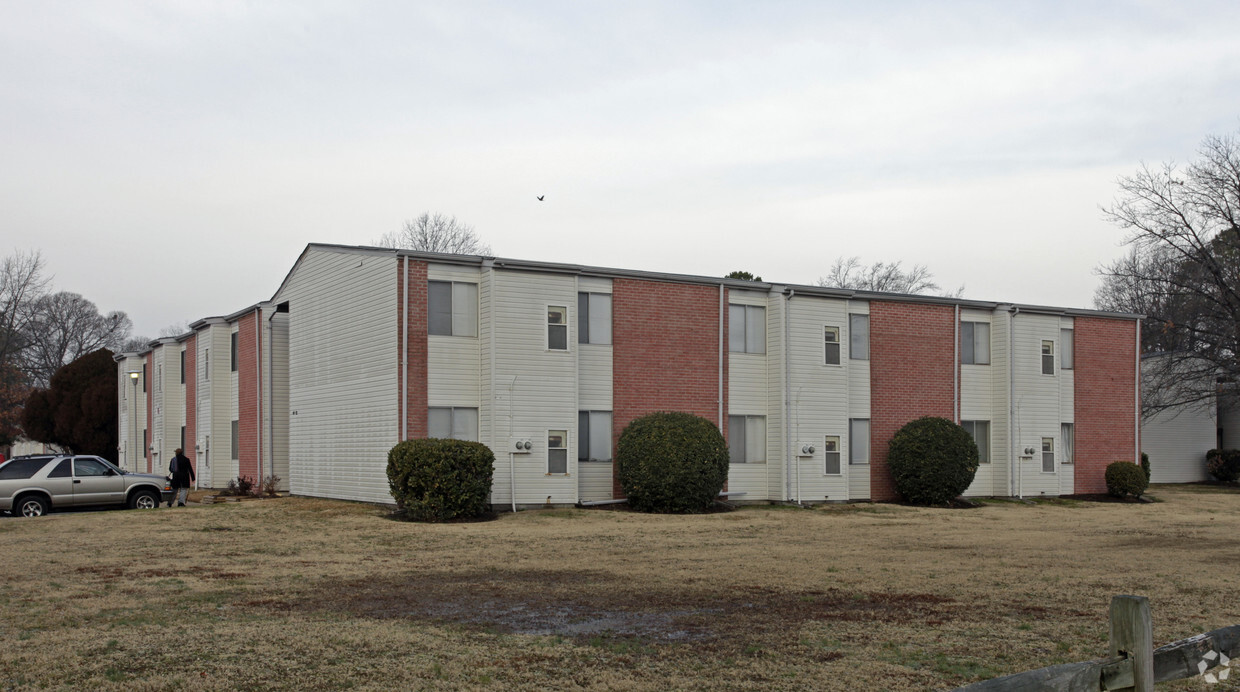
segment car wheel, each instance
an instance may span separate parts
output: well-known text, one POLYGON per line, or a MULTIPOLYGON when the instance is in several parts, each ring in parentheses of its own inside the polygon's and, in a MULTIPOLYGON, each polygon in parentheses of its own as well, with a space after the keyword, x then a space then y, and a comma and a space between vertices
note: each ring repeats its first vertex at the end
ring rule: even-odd
POLYGON ((37 495, 29 495, 19 499, 15 506, 14 515, 26 517, 38 517, 47 514, 50 508, 48 501, 37 495))
POLYGON ((130 499, 128 504, 131 509, 154 509, 158 507, 160 503, 160 497, 152 491, 148 490, 140 490, 133 494, 130 499))

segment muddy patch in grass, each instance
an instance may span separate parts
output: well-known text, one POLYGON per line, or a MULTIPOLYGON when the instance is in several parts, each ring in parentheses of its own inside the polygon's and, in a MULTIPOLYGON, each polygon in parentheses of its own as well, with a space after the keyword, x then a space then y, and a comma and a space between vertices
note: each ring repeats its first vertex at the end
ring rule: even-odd
POLYGON ((600 635, 638 638, 646 642, 688 642, 742 640, 758 636, 785 637, 806 621, 825 621, 941 624, 962 617, 960 606, 951 598, 925 593, 851 592, 835 589, 788 592, 755 586, 719 592, 687 586, 672 591, 651 589, 603 572, 511 571, 467 574, 426 572, 406 575, 323 583, 307 598, 278 605, 298 610, 332 610, 370 618, 410 618, 517 634, 555 636, 582 639, 600 635))

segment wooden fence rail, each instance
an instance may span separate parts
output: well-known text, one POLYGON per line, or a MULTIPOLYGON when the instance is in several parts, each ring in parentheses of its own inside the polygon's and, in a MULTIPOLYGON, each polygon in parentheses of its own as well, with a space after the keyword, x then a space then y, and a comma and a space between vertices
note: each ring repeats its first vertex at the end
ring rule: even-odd
MULTIPOLYGON (((1240 654, 1240 625, 1234 625, 1195 636, 1154 649, 1152 645, 1152 622, 1148 599, 1140 596, 1116 596, 1112 599, 1110 615, 1110 657, 1093 661, 1057 665, 975 683, 958 689, 958 692, 1096 692, 1106 690, 1134 690, 1138 692, 1152 692, 1154 684, 1197 676, 1240 654)), ((1220 669, 1215 675, 1227 675, 1220 669)))

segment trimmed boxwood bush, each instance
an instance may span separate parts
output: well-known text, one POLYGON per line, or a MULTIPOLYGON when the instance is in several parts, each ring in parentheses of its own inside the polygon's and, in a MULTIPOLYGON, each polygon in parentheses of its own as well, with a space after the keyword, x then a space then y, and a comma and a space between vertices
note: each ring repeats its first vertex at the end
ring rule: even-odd
POLYGON ((1233 483, 1240 479, 1240 450, 1228 449, 1210 449, 1206 455, 1207 470, 1215 478, 1222 482, 1233 483))
POLYGON ((1151 471, 1150 460, 1148 454, 1142 451, 1141 458, 1141 467, 1144 473, 1147 484, 1147 488, 1151 477, 1151 471))
POLYGON ((486 445, 476 442, 447 439, 428 438, 404 441, 393 447, 388 454, 387 474, 392 495, 408 518, 425 521, 438 521, 481 516, 489 510, 487 499, 491 489, 495 456, 486 445))
POLYGON ((966 490, 974 479, 979 463, 977 446, 972 437, 964 428, 944 418, 926 416, 908 423, 896 433, 889 444, 887 463, 893 477, 897 491, 911 504, 940 505, 950 502, 966 490))
POLYGON ((1130 496, 1135 497, 1140 497, 1148 487, 1145 472, 1136 464, 1126 461, 1117 461, 1108 465, 1105 472, 1105 480, 1109 494, 1118 497, 1130 496))
POLYGON ((636 419, 625 428, 618 441, 615 458, 618 479, 633 509, 646 512, 679 513, 703 512, 711 508, 727 479, 729 464, 728 448, 725 439, 714 423, 702 417, 682 412, 658 412, 636 419))

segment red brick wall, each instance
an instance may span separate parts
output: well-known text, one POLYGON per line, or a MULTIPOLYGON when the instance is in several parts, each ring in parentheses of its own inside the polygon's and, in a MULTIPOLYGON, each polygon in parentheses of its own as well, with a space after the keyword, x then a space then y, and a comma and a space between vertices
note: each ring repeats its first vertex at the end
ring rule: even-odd
MULTIPOLYGON (((719 421, 720 296, 718 288, 615 278, 612 291, 613 347, 613 443, 631 421, 643 415, 658 411, 683 411, 702 416, 716 423, 726 435, 726 421, 719 421)), ((613 477, 614 497, 624 497, 618 481, 613 477)), ((723 412, 727 415, 727 386, 723 390, 723 412)), ((727 315, 725 303, 723 331, 726 341, 727 315)), ((724 349, 724 377, 727 372, 727 353, 724 349)))
POLYGON ((150 375, 154 372, 153 351, 146 353, 142 379, 144 384, 146 399, 146 414, 145 433, 143 433, 143 455, 146 460, 146 473, 154 473, 152 462, 150 445, 153 438, 153 396, 154 386, 150 379, 150 375))
POLYGON ((1076 317, 1074 321, 1075 350, 1074 377, 1075 492, 1085 494, 1106 492, 1105 467, 1113 461, 1134 461, 1136 457, 1137 375, 1136 320, 1076 317))
POLYGON ((196 334, 190 337, 183 345, 185 349, 184 377, 185 381, 185 415, 186 425, 184 453, 190 460, 196 473, 198 468, 195 445, 196 439, 196 334))
POLYGON ((405 330, 408 370, 406 398, 404 409, 408 439, 426 438, 428 431, 428 389, 427 298, 428 288, 427 263, 406 258, 398 258, 397 304, 402 307, 405 299, 404 283, 406 271, 403 264, 408 263, 409 284, 407 309, 402 309, 398 317, 398 329, 405 330))
POLYGON ((257 483, 261 482, 259 467, 259 450, 260 438, 259 421, 261 401, 261 373, 256 355, 259 351, 261 336, 257 333, 258 317, 256 310, 241 317, 238 321, 238 402, 239 406, 238 437, 239 448, 238 475, 251 477, 257 483))
POLYGON ((955 307, 878 301, 871 301, 870 306, 871 451, 871 499, 883 501, 899 499, 886 463, 889 441, 902 426, 917 418, 929 415, 953 419, 955 408, 955 307))

